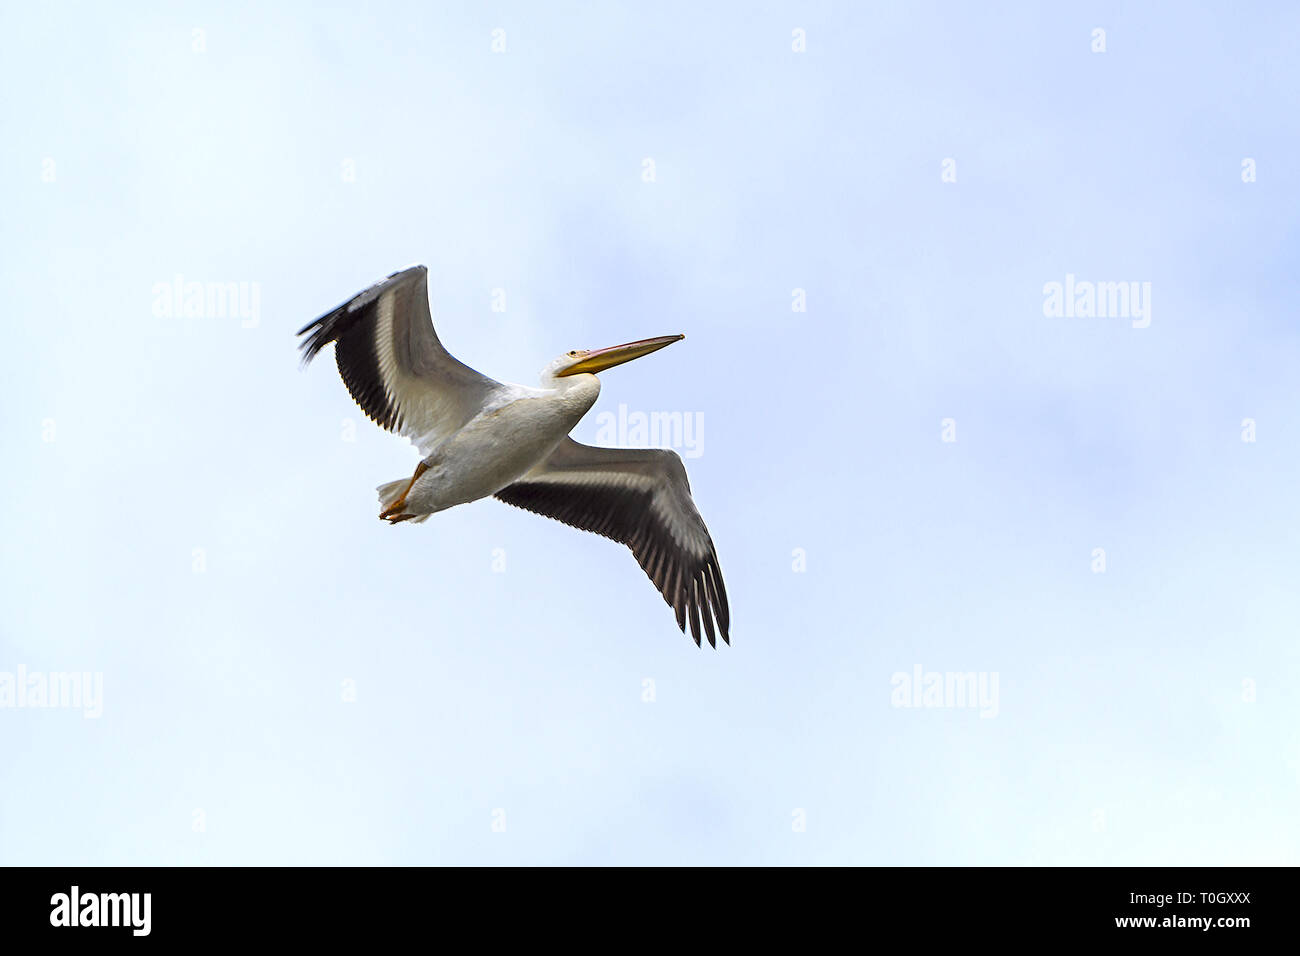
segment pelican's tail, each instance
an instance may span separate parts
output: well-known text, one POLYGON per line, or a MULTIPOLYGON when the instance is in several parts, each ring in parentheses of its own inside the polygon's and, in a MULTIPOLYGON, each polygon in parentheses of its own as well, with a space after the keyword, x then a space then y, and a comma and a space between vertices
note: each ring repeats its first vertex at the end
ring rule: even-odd
POLYGON ((386 510, 398 501, 402 493, 410 483, 409 477, 381 484, 377 489, 380 505, 386 510))
MULTIPOLYGON (((404 478, 381 484, 377 489, 378 497, 382 510, 385 514, 402 499, 404 493, 412 483, 411 478, 404 478)), ((423 514, 407 518, 402 518, 397 520, 419 523, 427 520, 429 514, 423 514)))

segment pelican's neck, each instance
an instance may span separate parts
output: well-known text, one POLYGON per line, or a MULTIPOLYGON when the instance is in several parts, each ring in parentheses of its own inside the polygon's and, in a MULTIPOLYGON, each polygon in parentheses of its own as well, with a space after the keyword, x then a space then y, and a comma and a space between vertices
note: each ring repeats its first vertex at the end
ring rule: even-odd
POLYGON ((566 405, 573 406, 580 416, 593 406, 600 393, 600 384, 596 374, 582 373, 564 376, 558 376, 546 371, 541 378, 541 387, 552 394, 566 405))

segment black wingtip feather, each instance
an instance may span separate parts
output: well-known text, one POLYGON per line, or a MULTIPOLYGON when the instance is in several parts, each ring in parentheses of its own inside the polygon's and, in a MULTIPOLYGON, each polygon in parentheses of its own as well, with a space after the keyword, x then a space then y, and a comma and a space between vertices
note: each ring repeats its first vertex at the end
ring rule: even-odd
POLYGON ((385 390, 376 352, 372 316, 373 309, 384 293, 382 288, 394 278, 416 270, 424 270, 421 266, 399 272, 372 286, 309 323, 298 332, 298 336, 306 336, 299 344, 302 354, 301 366, 306 366, 331 342, 335 343, 335 357, 339 372, 354 399, 368 417, 385 429, 392 429, 398 424, 399 412, 385 390))

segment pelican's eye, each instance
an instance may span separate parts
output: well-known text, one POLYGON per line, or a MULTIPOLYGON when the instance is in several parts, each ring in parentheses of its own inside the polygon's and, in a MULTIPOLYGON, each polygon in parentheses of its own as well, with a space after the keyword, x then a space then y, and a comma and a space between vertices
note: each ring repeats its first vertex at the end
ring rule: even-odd
POLYGON ((575 357, 579 353, 575 350, 573 350, 568 352, 568 356, 571 357, 575 357))

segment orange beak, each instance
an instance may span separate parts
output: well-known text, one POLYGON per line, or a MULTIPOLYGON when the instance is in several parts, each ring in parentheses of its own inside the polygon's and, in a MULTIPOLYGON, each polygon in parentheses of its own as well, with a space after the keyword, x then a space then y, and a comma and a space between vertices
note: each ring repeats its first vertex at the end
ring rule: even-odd
POLYGON ((574 357, 574 364, 556 373, 559 377, 582 373, 594 373, 632 360, 649 354, 685 338, 682 334, 648 339, 591 351, 578 352, 574 357))

